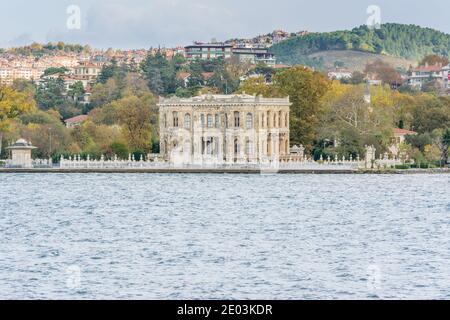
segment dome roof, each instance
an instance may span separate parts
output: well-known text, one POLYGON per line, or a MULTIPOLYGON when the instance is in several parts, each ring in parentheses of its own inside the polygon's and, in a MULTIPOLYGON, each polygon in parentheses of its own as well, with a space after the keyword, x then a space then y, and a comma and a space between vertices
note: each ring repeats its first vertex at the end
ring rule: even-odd
POLYGON ((20 150, 27 149, 36 149, 36 147, 32 146, 32 144, 31 143, 26 141, 25 139, 21 138, 22 139, 18 139, 12 146, 5 148, 8 149, 22 149, 20 150))
POLYGON ((28 146, 29 144, 26 140, 21 138, 22 139, 17 140, 14 145, 17 146, 28 146))

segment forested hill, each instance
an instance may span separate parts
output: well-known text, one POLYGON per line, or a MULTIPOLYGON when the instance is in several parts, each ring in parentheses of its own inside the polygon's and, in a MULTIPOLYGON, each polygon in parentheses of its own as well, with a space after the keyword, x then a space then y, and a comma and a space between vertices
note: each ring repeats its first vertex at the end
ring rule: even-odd
POLYGON ((429 54, 436 54, 444 56, 450 56, 450 35, 430 28, 425 28, 418 26, 389 23, 382 25, 380 29, 370 29, 366 26, 357 27, 350 31, 341 31, 322 33, 311 33, 307 35, 295 37, 272 46, 271 51, 277 55, 278 61, 288 64, 315 64, 308 55, 318 52, 332 50, 352 50, 394 56, 417 61, 429 54))

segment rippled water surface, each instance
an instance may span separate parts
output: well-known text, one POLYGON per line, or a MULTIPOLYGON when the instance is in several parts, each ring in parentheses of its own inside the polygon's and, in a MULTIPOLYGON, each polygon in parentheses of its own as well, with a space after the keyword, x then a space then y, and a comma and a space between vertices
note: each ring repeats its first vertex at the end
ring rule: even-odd
POLYGON ((5 299, 194 299, 337 299, 450 298, 450 175, 243 175, 73 174, 0 174, 0 298, 5 299))

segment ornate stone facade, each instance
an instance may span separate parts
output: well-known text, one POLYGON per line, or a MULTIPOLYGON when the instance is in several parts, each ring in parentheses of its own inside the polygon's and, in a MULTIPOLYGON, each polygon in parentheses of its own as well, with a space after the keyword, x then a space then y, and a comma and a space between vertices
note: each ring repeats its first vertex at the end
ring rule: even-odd
POLYGON ((267 160, 272 161, 288 156, 290 152, 289 138, 289 111, 290 105, 289 98, 267 98, 242 94, 243 95, 203 95, 187 99, 179 98, 161 98, 159 102, 161 154, 167 161, 178 164, 229 163, 256 163, 267 160))

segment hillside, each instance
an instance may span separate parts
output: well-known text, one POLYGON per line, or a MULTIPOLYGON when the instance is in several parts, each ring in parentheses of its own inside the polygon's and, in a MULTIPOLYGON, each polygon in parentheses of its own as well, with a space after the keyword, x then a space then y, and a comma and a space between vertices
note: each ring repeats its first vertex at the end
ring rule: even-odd
POLYGON ((340 31, 324 33, 313 33, 303 36, 298 36, 279 43, 271 47, 271 51, 276 54, 280 63, 293 64, 303 64, 322 69, 324 68, 324 63, 319 59, 314 59, 314 54, 325 51, 343 51, 347 52, 349 50, 402 58, 414 61, 420 60, 424 56, 430 54, 436 54, 444 56, 450 56, 450 35, 428 28, 423 28, 418 26, 397 24, 389 23, 391 24, 383 24, 380 29, 371 30, 366 26, 362 26, 349 31, 340 31))
POLYGON ((327 51, 320 51, 307 56, 312 61, 316 62, 316 64, 320 64, 320 68, 325 70, 334 67, 336 62, 340 62, 347 68, 353 71, 364 71, 366 64, 371 63, 379 59, 397 68, 401 68, 403 70, 408 70, 411 65, 413 66, 417 65, 417 61, 407 59, 384 55, 351 50, 331 50, 327 51))

